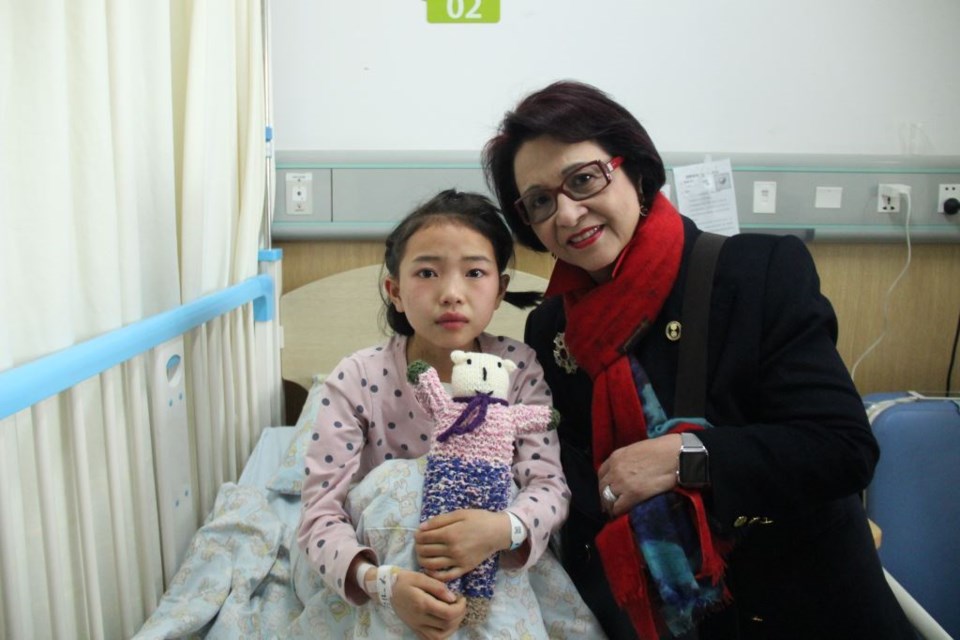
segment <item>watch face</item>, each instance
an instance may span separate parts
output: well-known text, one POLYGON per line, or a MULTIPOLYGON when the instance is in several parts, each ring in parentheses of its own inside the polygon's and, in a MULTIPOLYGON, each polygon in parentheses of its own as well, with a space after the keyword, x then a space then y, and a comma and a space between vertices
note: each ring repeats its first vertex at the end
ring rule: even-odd
POLYGON ((709 485, 708 460, 708 455, 704 452, 683 452, 679 458, 679 466, 678 481, 681 486, 697 488, 709 485))

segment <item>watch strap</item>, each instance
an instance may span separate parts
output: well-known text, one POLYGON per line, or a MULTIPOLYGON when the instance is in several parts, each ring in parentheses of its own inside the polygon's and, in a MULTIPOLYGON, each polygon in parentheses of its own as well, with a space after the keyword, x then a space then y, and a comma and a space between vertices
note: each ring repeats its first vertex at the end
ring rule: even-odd
POLYGON ((699 437, 693 432, 687 431, 681 433, 682 442, 681 443, 681 452, 689 448, 699 448, 706 452, 706 449, 699 437))

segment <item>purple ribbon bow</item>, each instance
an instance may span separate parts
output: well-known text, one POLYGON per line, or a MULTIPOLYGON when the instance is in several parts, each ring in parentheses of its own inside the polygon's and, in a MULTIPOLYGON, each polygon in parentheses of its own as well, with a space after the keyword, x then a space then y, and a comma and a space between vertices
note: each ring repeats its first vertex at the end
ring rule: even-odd
POLYGON ((467 405, 455 421, 447 429, 437 436, 437 441, 444 442, 452 435, 461 435, 469 433, 477 428, 485 421, 488 407, 494 403, 508 405, 507 401, 499 398, 493 398, 492 391, 486 394, 482 393, 467 397, 456 397, 452 399, 456 402, 466 402, 467 405))

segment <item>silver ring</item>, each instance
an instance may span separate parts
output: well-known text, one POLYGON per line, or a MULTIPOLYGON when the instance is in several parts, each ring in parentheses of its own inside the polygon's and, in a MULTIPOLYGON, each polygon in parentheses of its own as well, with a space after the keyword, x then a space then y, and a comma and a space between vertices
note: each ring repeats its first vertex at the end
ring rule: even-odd
POLYGON ((615 503, 618 497, 613 491, 609 483, 604 489, 602 493, 602 498, 606 501, 611 504, 615 503))

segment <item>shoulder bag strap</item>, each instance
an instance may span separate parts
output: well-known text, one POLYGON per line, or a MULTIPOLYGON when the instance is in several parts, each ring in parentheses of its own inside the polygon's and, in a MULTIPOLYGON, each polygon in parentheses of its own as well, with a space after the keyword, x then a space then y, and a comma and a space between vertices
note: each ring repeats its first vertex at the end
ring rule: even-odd
POLYGON ((726 236, 703 231, 695 242, 687 274, 681 313, 682 323, 673 417, 703 417, 705 412, 707 361, 707 342, 712 288, 717 258, 726 236))

